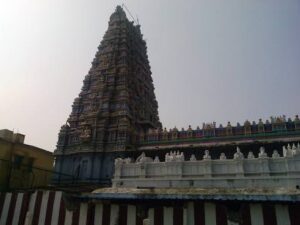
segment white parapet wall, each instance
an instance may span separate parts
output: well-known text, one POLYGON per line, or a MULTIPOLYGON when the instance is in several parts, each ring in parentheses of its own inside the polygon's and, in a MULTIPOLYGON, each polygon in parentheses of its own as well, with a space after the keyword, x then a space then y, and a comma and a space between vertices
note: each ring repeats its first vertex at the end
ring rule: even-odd
POLYGON ((293 147, 289 146, 283 149, 284 156, 280 156, 275 149, 271 158, 266 155, 263 147, 261 147, 259 155, 256 159, 250 151, 246 159, 238 147, 233 159, 227 159, 224 153, 220 154, 220 159, 212 160, 207 149, 202 160, 197 160, 193 154, 189 161, 185 161, 183 153, 173 152, 166 154, 165 162, 160 162, 157 156, 154 160, 143 153, 134 163, 129 159, 116 159, 115 164, 115 172, 113 182, 113 187, 130 187, 153 188, 164 188, 173 187, 184 188, 188 187, 209 188, 288 188, 292 189, 299 188, 300 184, 300 147, 294 145, 293 147))

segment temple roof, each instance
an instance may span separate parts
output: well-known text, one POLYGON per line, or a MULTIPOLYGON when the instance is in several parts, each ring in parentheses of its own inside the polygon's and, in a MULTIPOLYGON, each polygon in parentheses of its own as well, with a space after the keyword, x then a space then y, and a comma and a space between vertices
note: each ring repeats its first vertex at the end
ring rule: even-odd
POLYGON ((229 200, 252 201, 275 201, 300 202, 300 190, 296 189, 290 190, 285 188, 257 189, 250 189, 252 188, 244 189, 231 189, 211 188, 207 189, 199 188, 152 188, 145 189, 127 188, 103 188, 94 190, 92 193, 87 193, 80 196, 81 199, 106 200, 176 200, 229 200))

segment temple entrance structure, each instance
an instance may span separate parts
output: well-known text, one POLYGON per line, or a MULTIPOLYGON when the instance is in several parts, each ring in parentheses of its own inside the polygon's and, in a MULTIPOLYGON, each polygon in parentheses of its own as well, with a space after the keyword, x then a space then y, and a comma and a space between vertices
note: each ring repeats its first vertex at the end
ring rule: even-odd
POLYGON ((284 116, 272 117, 266 121, 251 122, 247 121, 233 125, 229 122, 226 126, 218 125, 214 123, 204 123, 200 126, 193 128, 189 126, 184 129, 163 129, 158 116, 158 104, 156 100, 147 53, 147 47, 139 26, 129 21, 122 7, 118 6, 110 18, 107 30, 99 46, 90 70, 84 79, 82 89, 78 97, 74 101, 71 113, 66 124, 61 127, 57 144, 57 148, 54 153, 56 158, 55 169, 58 174, 70 174, 72 178, 58 175, 53 179, 53 184, 82 184, 111 185, 114 171, 114 162, 116 158, 124 158, 128 157, 134 160, 144 151, 148 157, 157 157, 160 161, 164 160, 165 155, 171 151, 179 151, 183 153, 186 161, 193 155, 198 159, 202 159, 207 149, 212 159, 218 159, 223 152, 228 158, 233 158, 237 145, 246 156, 250 151, 258 158, 260 146, 264 146, 267 156, 271 157, 274 149, 282 156, 283 154, 282 147, 288 143, 295 144, 300 140, 300 121, 297 115, 293 120, 284 116))

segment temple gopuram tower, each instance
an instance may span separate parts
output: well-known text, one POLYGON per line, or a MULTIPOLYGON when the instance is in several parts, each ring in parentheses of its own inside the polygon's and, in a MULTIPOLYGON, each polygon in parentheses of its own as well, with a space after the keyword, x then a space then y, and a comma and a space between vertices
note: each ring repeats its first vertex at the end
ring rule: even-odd
POLYGON ((60 182, 75 178, 77 181, 101 183, 109 181, 113 173, 113 163, 115 158, 128 156, 136 151, 136 144, 139 138, 150 129, 162 128, 158 115, 158 105, 155 96, 153 83, 147 53, 147 47, 139 26, 128 20, 122 8, 118 6, 110 18, 107 30, 99 46, 90 70, 84 79, 82 89, 78 97, 74 100, 71 113, 66 124, 61 127, 55 153, 56 158, 55 171, 59 174, 55 177, 54 182, 60 182))

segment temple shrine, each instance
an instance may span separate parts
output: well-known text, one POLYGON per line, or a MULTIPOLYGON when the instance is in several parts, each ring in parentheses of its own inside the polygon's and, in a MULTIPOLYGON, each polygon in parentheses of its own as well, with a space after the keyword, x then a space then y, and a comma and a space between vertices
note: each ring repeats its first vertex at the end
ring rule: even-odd
MULTIPOLYGON (((61 206, 53 208, 58 224, 149 225, 232 225, 240 224, 269 225, 299 225, 300 179, 300 120, 298 115, 291 119, 284 116, 272 117, 268 120, 255 122, 245 121, 234 125, 229 122, 224 126, 215 122, 201 124, 203 126, 167 129, 163 127, 159 119, 158 111, 147 53, 147 47, 139 26, 128 20, 122 7, 118 6, 110 18, 107 30, 99 46, 90 70, 84 79, 82 89, 72 106, 72 111, 66 123, 61 127, 55 152, 55 175, 52 181, 53 187, 66 193, 56 192, 54 203, 61 206)), ((36 192, 36 196, 48 194, 36 192)))
MULTIPOLYGON (((114 159, 121 157, 131 157, 136 158, 143 151, 147 152, 147 156, 163 158, 166 153, 172 150, 181 150, 187 158, 193 154, 199 157, 203 155, 205 150, 214 148, 210 154, 215 159, 222 151, 229 156, 233 156, 236 145, 243 146, 246 155, 250 149, 257 155, 261 144, 265 146, 267 154, 271 155, 273 149, 277 149, 282 154, 281 150, 283 145, 289 142, 296 142, 300 140, 300 121, 297 115, 293 120, 284 116, 272 117, 264 123, 260 118, 258 122, 245 121, 234 126, 230 122, 225 126, 214 123, 203 123, 201 127, 193 128, 189 126, 180 130, 176 128, 168 130, 161 125, 158 114, 158 104, 156 100, 147 53, 147 47, 140 30, 140 25, 136 25, 128 20, 125 13, 121 7, 117 7, 116 11, 111 15, 106 32, 99 46, 90 70, 84 79, 82 89, 79 95, 74 101, 71 113, 66 123, 61 128, 55 152, 56 160, 56 172, 63 174, 69 174, 73 176, 77 183, 111 184, 111 179, 113 175, 114 159)), ((59 183, 70 183, 66 177, 57 176, 53 181, 59 183)))

